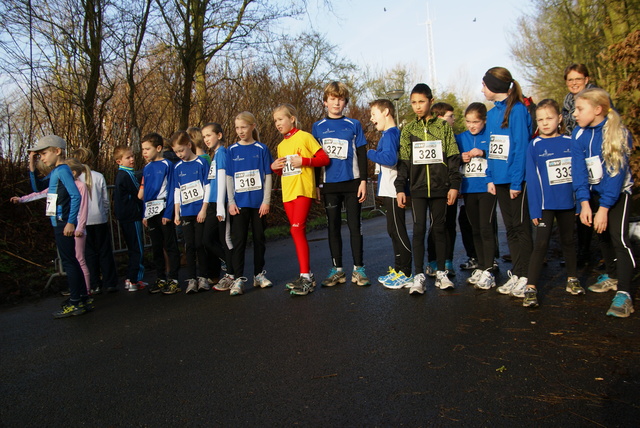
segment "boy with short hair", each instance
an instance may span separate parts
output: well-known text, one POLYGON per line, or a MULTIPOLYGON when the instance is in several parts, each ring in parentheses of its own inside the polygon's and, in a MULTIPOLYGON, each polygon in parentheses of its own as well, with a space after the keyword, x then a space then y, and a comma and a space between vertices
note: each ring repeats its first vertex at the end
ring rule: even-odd
POLYGON ((173 216, 174 211, 173 172, 173 164, 163 157, 164 145, 163 137, 157 133, 149 133, 143 137, 141 145, 143 158, 148 162, 143 171, 143 180, 138 193, 138 198, 144 201, 144 213, 142 222, 148 229, 152 244, 153 257, 156 268, 157 279, 148 289, 150 293, 174 294, 180 291, 178 284, 178 273, 180 262, 180 258, 173 216), (169 270, 168 275, 165 269, 165 250, 168 257, 169 270))
POLYGON ((435 286, 442 289, 453 288, 453 284, 448 278, 445 266, 446 254, 446 243, 445 220, 447 206, 456 203, 461 180, 459 171, 460 155, 451 126, 443 120, 431 116, 430 109, 433 98, 432 92, 428 85, 421 83, 413 88, 410 99, 412 108, 417 118, 405 125, 401 132, 398 174, 395 184, 399 206, 404 207, 406 203, 405 184, 409 181, 412 200, 412 207, 414 220, 413 237, 413 249, 415 272, 413 284, 410 289, 410 294, 423 294, 425 290, 424 262, 427 210, 430 210, 431 228, 434 238, 437 266, 435 286))
POLYGON ((455 122, 454 107, 446 102, 439 102, 432 105, 431 110, 431 116, 444 120, 452 127, 454 126, 455 122))
POLYGON ((385 288, 398 289, 412 283, 411 268, 411 244, 406 230, 405 209, 398 206, 397 201, 397 194, 394 184, 397 174, 398 153, 400 144, 400 132, 396 126, 394 118, 395 110, 393 103, 386 99, 379 99, 370 103, 371 121, 382 134, 375 151, 372 149, 367 152, 367 157, 376 164, 376 171, 378 171, 378 196, 382 198, 387 220, 387 231, 391 239, 394 252, 394 268, 390 269, 389 274, 377 278, 385 288))
POLYGON ((327 117, 313 124, 312 133, 330 158, 330 164, 322 169, 322 184, 321 189, 328 221, 328 234, 333 266, 327 278, 321 282, 324 287, 346 282, 346 275, 343 269, 342 258, 341 217, 341 206, 345 205, 354 265, 351 281, 363 287, 371 284, 365 273, 363 258, 363 240, 361 228, 361 205, 366 196, 367 173, 366 142, 360 121, 343 116, 343 112, 349 100, 349 89, 341 82, 331 82, 325 87, 323 99, 324 106, 327 110, 327 117))
MULTIPOLYGON (((27 151, 37 154, 31 157, 35 160, 38 155, 43 163, 52 170, 48 176, 48 188, 46 198, 46 208, 45 213, 50 219, 53 227, 56 245, 69 285, 70 298, 62 304, 61 309, 53 314, 54 318, 62 318, 80 315, 93 308, 92 302, 88 296, 85 279, 75 253, 75 241, 76 229, 81 201, 81 196, 69 166, 64 163, 66 147, 66 141, 56 135, 49 135, 40 139, 36 147, 27 151)), ((20 198, 14 197, 10 199, 14 203, 20 203, 20 198)))
POLYGON ((145 288, 147 284, 142 281, 144 275, 143 256, 144 246, 142 228, 142 202, 138 197, 139 183, 134 173, 135 158, 132 150, 125 146, 115 146, 113 156, 119 167, 115 179, 114 202, 114 213, 122 229, 129 256, 125 288, 130 291, 137 291, 145 288))

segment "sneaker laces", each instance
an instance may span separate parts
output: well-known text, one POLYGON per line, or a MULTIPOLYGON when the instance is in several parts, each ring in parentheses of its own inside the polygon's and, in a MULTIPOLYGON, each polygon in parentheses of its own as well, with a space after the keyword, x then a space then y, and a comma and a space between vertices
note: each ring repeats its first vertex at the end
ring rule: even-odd
POLYGON ((608 274, 602 274, 598 276, 596 283, 598 283, 603 282, 611 278, 609 276, 608 274))
POLYGON ((612 306, 619 307, 623 307, 628 297, 625 293, 621 292, 617 292, 612 302, 612 306))

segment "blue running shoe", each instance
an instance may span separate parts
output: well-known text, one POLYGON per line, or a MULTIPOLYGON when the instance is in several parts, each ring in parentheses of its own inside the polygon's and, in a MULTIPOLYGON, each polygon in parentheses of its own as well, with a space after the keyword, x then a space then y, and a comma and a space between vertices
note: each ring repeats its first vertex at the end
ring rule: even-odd
POLYGON ((590 291, 598 293, 603 293, 612 290, 617 291, 617 283, 618 283, 617 279, 610 278, 607 273, 602 275, 598 276, 596 283, 588 287, 590 291))
POLYGON ((633 304, 630 297, 628 293, 623 291, 618 291, 615 296, 609 309, 605 315, 624 318, 631 316, 629 315, 634 312, 633 304))

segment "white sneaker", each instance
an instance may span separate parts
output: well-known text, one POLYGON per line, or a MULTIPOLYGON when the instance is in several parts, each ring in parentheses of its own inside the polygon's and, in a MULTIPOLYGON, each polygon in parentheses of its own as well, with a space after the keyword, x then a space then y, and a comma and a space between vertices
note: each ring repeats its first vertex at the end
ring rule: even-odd
POLYGON ((425 288, 424 281, 425 283, 425 275, 422 273, 418 274, 416 274, 413 279, 413 283, 410 287, 409 295, 410 294, 424 294, 425 288))
POLYGON ((197 279, 198 285, 198 291, 209 291, 211 288, 211 286, 208 281, 207 278, 202 277, 198 277, 197 279))
POLYGON ((524 298, 525 296, 525 291, 527 287, 528 279, 527 277, 519 277, 517 282, 516 284, 513 288, 510 294, 511 296, 519 298, 524 298))
POLYGON ((230 295, 232 296, 239 295, 243 294, 243 287, 244 283, 248 280, 244 277, 240 277, 235 279, 230 289, 230 295))
POLYGON ((498 287, 497 291, 502 294, 510 294, 512 290, 515 286, 518 280, 517 276, 512 274, 511 270, 507 271, 509 278, 509 279, 505 284, 500 287, 498 287))
POLYGON ((483 272, 483 270, 481 269, 475 269, 472 274, 466 281, 467 283, 475 285, 480 279, 483 272))
POLYGON ((198 292, 198 284, 196 279, 188 279, 187 282, 188 283, 187 288, 185 293, 187 294, 196 293, 198 292))
POLYGON ((266 270, 263 270, 262 272, 257 275, 254 276, 254 284, 253 282, 254 287, 266 288, 271 287, 273 286, 272 282, 268 279, 266 277, 266 270))
POLYGON ((493 274, 488 269, 480 272, 480 276, 478 280, 474 285, 475 289, 480 289, 487 290, 492 288, 496 286, 495 278, 493 274))
POLYGON ((448 277, 448 271, 446 270, 444 271, 437 271, 436 273, 436 277, 435 286, 439 288, 444 290, 445 289, 454 288, 454 284, 453 283, 448 277))

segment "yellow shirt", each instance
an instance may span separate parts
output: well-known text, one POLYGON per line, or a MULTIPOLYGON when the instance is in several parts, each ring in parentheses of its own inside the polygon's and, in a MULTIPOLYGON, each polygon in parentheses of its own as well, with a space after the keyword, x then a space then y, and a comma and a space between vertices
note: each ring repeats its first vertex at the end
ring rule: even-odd
MULTIPOLYGON (((294 200, 299 196, 303 196, 311 198, 315 198, 315 179, 313 167, 305 166, 296 169, 291 167, 289 163, 285 167, 281 178, 283 202, 294 200)), ((315 138, 309 133, 304 131, 298 130, 294 135, 281 141, 277 148, 277 156, 282 157, 294 155, 298 155, 304 158, 312 158, 321 147, 315 138)))

